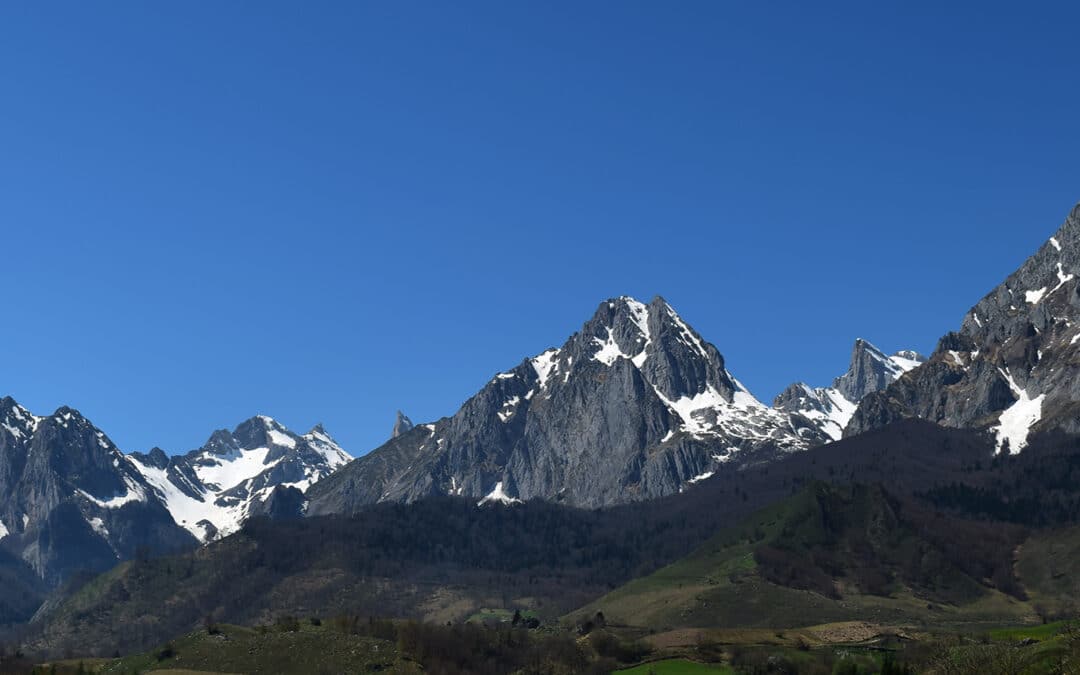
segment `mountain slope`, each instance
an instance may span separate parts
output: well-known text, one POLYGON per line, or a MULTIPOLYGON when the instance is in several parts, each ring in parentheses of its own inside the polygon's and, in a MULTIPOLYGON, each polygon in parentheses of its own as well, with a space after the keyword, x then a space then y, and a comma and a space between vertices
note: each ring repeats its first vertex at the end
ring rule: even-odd
POLYGON ((237 533, 192 552, 167 558, 130 561, 110 570, 40 613, 33 627, 40 632, 27 647, 52 653, 109 654, 114 649, 146 648, 194 627, 208 615, 226 622, 263 623, 285 614, 329 617, 347 613, 367 617, 413 617, 442 622, 464 620, 482 608, 520 606, 553 619, 639 573, 682 556, 746 507, 740 501, 727 511, 706 495, 678 495, 664 500, 594 512, 534 501, 512 509, 479 507, 470 499, 441 497, 410 503, 377 504, 349 517, 334 516, 283 521, 250 520, 237 533))
POLYGON ((26 562, 49 586, 58 583, 77 570, 103 570, 134 554, 137 549, 162 552, 190 546, 195 541, 172 521, 170 514, 140 474, 102 431, 72 409, 64 407, 47 417, 36 417, 9 397, 0 400, 0 545, 26 562))
POLYGON ((717 348, 702 339, 661 297, 646 305, 626 296, 601 303, 592 319, 562 346, 526 360, 510 371, 499 373, 452 417, 413 427, 309 490, 310 514, 352 511, 365 504, 390 500, 407 501, 442 494, 509 499, 544 498, 582 506, 599 506, 675 493, 729 461, 744 463, 811 447, 829 439, 816 428, 759 402, 732 376, 717 348))
POLYGON ((844 620, 901 621, 1017 621, 1034 615, 1012 570, 1014 549, 1027 535, 1021 528, 941 517, 912 501, 895 497, 878 486, 832 486, 816 483, 796 495, 760 511, 738 527, 722 531, 687 558, 630 583, 588 605, 573 616, 590 617, 600 610, 610 622, 665 630, 683 627, 796 627, 844 620))
POLYGON ((844 433, 852 435, 907 417, 920 417, 947 426, 986 429, 993 434, 998 451, 1019 452, 1027 445, 1029 434, 1056 429, 1071 433, 1080 433, 1080 283, 1075 276, 1080 269, 1080 205, 1073 209, 1057 232, 1015 272, 974 306, 965 317, 959 332, 944 335, 928 362, 897 380, 882 392, 866 396, 844 433))
POLYGON ((803 383, 796 383, 790 386, 775 399, 773 407, 800 416, 808 426, 816 426, 820 432, 832 440, 839 440, 861 400, 868 394, 882 390, 901 376, 926 360, 914 351, 904 351, 888 356, 865 340, 857 339, 853 348, 849 369, 845 374, 835 379, 830 388, 813 388, 803 383))
MULTIPOLYGON (((673 608, 667 615, 658 604, 655 627, 687 625, 674 620, 704 590, 710 614, 702 616, 702 626, 734 618, 767 624, 777 616, 795 623, 870 617, 1021 620, 1033 607, 1006 597, 994 583, 956 570, 999 560, 980 551, 995 540, 996 527, 967 521, 932 540, 923 534, 958 521, 934 512, 920 515, 903 505, 927 493, 935 504, 960 516, 1003 518, 1028 526, 1075 524, 1080 507, 1080 450, 1072 439, 1039 436, 1023 454, 993 458, 993 442, 983 434, 912 419, 805 452, 790 453, 768 465, 720 465, 714 476, 670 497, 588 511, 533 500, 510 508, 477 507, 475 499, 437 497, 406 504, 391 502, 362 508, 355 515, 249 522, 237 533, 189 553, 160 560, 138 560, 121 565, 40 612, 34 628, 43 634, 31 646, 62 653, 68 645, 79 653, 148 646, 189 629, 209 614, 222 621, 265 622, 283 614, 330 616, 344 612, 384 616, 418 616, 442 622, 466 617, 480 607, 534 608, 545 613, 565 613, 690 553, 723 528, 733 527, 759 509, 783 501, 817 481, 888 485, 888 495, 839 500, 839 535, 825 538, 822 551, 797 533, 821 532, 822 510, 802 509, 816 517, 804 526, 783 506, 784 522, 797 524, 783 540, 796 545, 797 558, 816 558, 815 570, 833 560, 855 580, 839 601, 817 591, 776 584, 759 575, 738 577, 738 585, 715 567, 657 587, 657 599, 673 608), (877 542, 927 541, 929 553, 958 550, 972 560, 939 568, 957 583, 919 589, 916 576, 901 576, 894 600, 864 592, 872 587, 859 585, 875 559, 854 544, 879 521, 887 526, 877 542), (963 607, 927 609, 927 598, 942 599, 963 591, 963 607)), ((768 536, 784 534, 766 519, 739 529, 749 536, 721 543, 748 547, 738 556, 728 547, 722 559, 736 562, 766 540, 756 536, 757 523, 768 536)), ((927 556, 909 548, 877 547, 883 570, 927 556)), ((1053 575, 1041 596, 1054 596, 1066 580, 1053 575)), ((613 604, 612 618, 626 616, 613 604)), ((654 623, 644 612, 640 621, 654 623)))
POLYGON ((44 583, 29 565, 4 547, 0 545, 0 587, 3 591, 0 595, 0 627, 29 620, 45 599, 48 591, 44 583))

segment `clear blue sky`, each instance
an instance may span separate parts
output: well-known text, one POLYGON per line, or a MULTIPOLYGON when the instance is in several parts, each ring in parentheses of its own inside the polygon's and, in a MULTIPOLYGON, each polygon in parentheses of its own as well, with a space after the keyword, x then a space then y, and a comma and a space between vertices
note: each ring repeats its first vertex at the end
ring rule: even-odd
POLYGON ((388 435, 397 407, 421 422, 452 413, 494 373, 565 339, 610 295, 664 296, 727 357, 729 368, 765 401, 796 378, 823 385, 844 369, 853 338, 863 335, 885 349, 931 349, 941 334, 958 326, 964 312, 1047 238, 1080 196, 1080 70, 1075 3, 884 3, 628 2, 5 3, 0 10, 0 327, 0 388, 42 415, 65 403, 80 409, 128 451, 160 445, 174 453, 201 445, 212 430, 264 412, 301 431, 321 420, 354 455, 375 447, 388 435))

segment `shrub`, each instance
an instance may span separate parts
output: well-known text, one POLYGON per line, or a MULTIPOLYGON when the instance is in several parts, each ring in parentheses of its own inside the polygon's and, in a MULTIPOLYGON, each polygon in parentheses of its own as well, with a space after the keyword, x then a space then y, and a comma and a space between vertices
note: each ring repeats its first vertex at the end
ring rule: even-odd
POLYGON ((156 653, 156 660, 160 662, 169 659, 174 658, 176 655, 175 644, 169 642, 156 653))
POLYGON ((651 653, 651 648, 646 644, 640 641, 623 641, 607 631, 594 631, 589 638, 590 645, 600 657, 612 658, 621 663, 635 663, 640 661, 651 653))

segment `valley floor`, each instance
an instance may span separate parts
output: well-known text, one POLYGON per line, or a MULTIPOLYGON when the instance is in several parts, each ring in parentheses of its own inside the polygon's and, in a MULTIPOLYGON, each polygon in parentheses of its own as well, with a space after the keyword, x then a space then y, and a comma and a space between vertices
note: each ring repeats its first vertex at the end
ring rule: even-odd
POLYGON ((1080 628, 1066 621, 1034 626, 1000 626, 977 634, 957 632, 916 632, 900 627, 848 622, 791 629, 680 630, 634 638, 635 631, 621 627, 594 628, 587 636, 566 627, 528 631, 494 623, 449 627, 385 621, 355 621, 344 617, 328 621, 283 619, 272 626, 248 627, 228 625, 210 626, 140 654, 114 659, 68 659, 5 672, 119 675, 133 673, 272 674, 353 673, 517 673, 521 674, 622 673, 629 675, 726 675, 768 673, 827 675, 934 673, 941 675, 1072 675, 1080 672, 1080 628))

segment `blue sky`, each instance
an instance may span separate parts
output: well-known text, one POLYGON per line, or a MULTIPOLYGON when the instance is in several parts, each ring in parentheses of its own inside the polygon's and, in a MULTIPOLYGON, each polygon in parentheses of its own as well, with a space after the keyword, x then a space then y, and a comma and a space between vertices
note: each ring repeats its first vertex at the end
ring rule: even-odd
POLYGON ((3 287, 0 388, 41 415, 67 403, 83 411, 125 449, 184 451, 255 413, 268 414, 301 431, 321 420, 354 455, 384 440, 399 407, 420 422, 452 413, 494 373, 565 339, 609 296, 662 294, 727 358, 729 368, 764 401, 796 378, 823 385, 843 369, 856 335, 889 349, 931 347, 976 301, 1048 238, 1080 196, 1080 57, 1075 4, 851 3, 479 3, 411 2, 7 3, 0 9, 0 282, 3 287))

